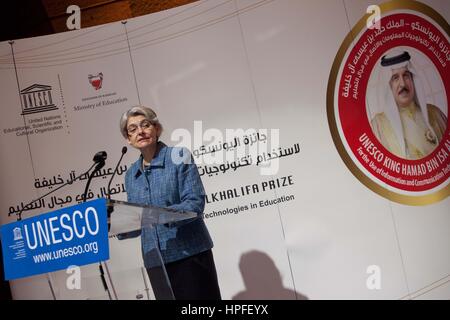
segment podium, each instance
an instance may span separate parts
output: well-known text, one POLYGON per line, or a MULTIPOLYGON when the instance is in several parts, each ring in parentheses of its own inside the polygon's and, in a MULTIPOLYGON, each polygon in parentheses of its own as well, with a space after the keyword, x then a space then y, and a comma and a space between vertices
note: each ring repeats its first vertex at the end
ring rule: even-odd
POLYGON ((48 280, 54 299, 125 300, 152 300, 159 299, 170 300, 174 297, 159 249, 159 244, 155 242, 155 249, 150 258, 146 255, 145 262, 141 248, 141 233, 146 232, 154 232, 158 225, 185 224, 200 218, 195 212, 178 212, 174 210, 159 208, 151 206, 139 205, 117 200, 107 200, 108 217, 108 231, 110 258, 109 260, 80 267, 71 274, 69 269, 48 273, 48 280))

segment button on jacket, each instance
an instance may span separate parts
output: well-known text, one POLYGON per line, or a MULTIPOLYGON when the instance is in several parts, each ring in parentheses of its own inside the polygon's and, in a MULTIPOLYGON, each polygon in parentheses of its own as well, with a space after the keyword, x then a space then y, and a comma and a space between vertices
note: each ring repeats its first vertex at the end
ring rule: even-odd
MULTIPOLYGON (((142 156, 127 170, 125 181, 128 202, 178 210, 181 215, 183 211, 195 212, 201 217, 205 204, 205 192, 196 166, 188 149, 177 147, 168 147, 163 142, 158 142, 156 153, 149 166, 144 169, 142 167, 142 156)), ((213 243, 202 217, 189 222, 182 221, 178 223, 159 225, 152 229, 148 228, 142 228, 141 239, 145 267, 153 267, 158 265, 158 254, 155 249, 158 245, 164 263, 176 261, 194 255, 212 248, 213 243)))

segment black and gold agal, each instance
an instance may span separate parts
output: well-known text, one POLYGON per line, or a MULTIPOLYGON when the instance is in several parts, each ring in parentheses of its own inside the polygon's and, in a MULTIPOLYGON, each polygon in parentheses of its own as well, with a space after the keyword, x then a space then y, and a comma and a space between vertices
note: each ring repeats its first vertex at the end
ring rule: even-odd
POLYGON ((407 205, 425 205, 443 200, 449 195, 450 149, 449 113, 448 102, 450 95, 450 63, 449 24, 442 16, 430 7, 417 1, 391 1, 379 5, 379 23, 366 23, 373 18, 373 14, 367 14, 360 19, 345 38, 335 58, 329 78, 327 93, 327 110, 329 126, 336 148, 348 168, 361 182, 373 191, 390 200, 407 205), (404 117, 406 107, 414 111, 414 117, 404 117))

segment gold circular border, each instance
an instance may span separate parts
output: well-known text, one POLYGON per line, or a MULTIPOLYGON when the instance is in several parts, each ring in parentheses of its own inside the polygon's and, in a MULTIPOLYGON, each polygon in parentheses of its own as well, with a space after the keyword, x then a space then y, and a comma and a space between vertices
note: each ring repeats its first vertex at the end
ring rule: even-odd
MULTIPOLYGON (((357 166, 349 156, 341 140, 337 126, 334 108, 334 95, 336 82, 339 69, 342 63, 343 58, 354 38, 366 25, 366 22, 370 15, 366 13, 357 23, 347 35, 340 47, 333 63, 328 82, 327 93, 327 114, 329 126, 334 143, 342 159, 348 168, 358 180, 371 190, 383 197, 398 203, 417 206, 431 204, 442 200, 450 195, 450 185, 432 194, 421 196, 413 196, 398 194, 383 187, 366 176, 357 166)), ((397 9, 409 9, 423 13, 437 22, 446 33, 450 36, 450 28, 448 22, 438 13, 430 7, 420 2, 409 0, 395 0, 379 5, 382 14, 397 9)))

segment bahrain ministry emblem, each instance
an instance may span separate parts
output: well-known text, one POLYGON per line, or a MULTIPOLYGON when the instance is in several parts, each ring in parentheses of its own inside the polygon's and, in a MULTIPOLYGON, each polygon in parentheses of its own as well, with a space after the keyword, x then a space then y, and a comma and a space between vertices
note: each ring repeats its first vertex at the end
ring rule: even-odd
POLYGON ((419 2, 397 0, 375 6, 376 18, 370 12, 360 19, 345 38, 335 58, 328 82, 327 97, 327 112, 330 129, 336 148, 346 165, 359 181, 378 194, 390 200, 407 205, 425 205, 446 199, 450 192, 450 141, 448 100, 450 96, 450 49, 449 38, 450 30, 448 22, 432 8, 419 2))
POLYGON ((98 90, 102 88, 103 74, 101 72, 96 75, 89 74, 88 77, 89 83, 93 86, 95 90, 98 90))

